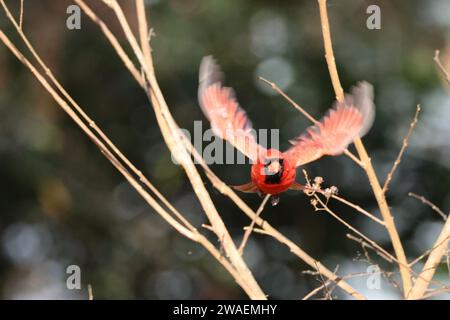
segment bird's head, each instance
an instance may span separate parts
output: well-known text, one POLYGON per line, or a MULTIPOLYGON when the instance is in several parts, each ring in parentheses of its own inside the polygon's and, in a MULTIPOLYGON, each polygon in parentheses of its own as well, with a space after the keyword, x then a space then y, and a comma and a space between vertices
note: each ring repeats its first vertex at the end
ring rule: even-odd
POLYGON ((260 175, 265 177, 265 182, 270 184, 271 183, 279 183, 283 174, 285 167, 285 160, 283 154, 277 150, 273 149, 269 149, 264 155, 262 155, 259 161, 259 167, 260 175))

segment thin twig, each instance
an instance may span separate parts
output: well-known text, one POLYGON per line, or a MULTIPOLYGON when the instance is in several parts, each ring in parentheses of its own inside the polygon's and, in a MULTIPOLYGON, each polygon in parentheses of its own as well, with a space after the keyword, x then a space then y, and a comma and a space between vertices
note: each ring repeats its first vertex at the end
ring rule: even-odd
MULTIPOLYGON (((391 260, 397 260, 393 256, 374 241, 366 236, 361 232, 347 222, 341 218, 332 210, 328 206, 315 192, 308 194, 307 195, 312 198, 311 203, 315 210, 316 211, 325 211, 337 220, 346 227, 352 231, 357 234, 365 240, 391 260)), ((306 181, 306 188, 312 190, 316 190, 315 185, 312 185, 306 170, 302 170, 306 181)))
POLYGON ((141 46, 144 57, 148 64, 151 60, 151 48, 149 44, 150 38, 151 33, 149 31, 147 17, 145 11, 145 5, 144 0, 137 0, 136 5, 137 15, 139 23, 139 33, 141 46))
POLYGON ((394 163, 389 173, 388 174, 386 179, 382 190, 385 194, 388 189, 389 185, 392 179, 394 174, 400 163, 403 155, 405 151, 408 146, 410 138, 415 127, 418 121, 418 117, 421 109, 420 105, 417 105, 415 114, 413 119, 410 124, 409 129, 404 139, 403 140, 402 146, 394 163))
MULTIPOLYGON (((133 33, 126 17, 119 3, 115 0, 102 0, 103 3, 112 9, 115 14, 124 34, 140 64, 145 71, 149 71, 150 66, 146 63, 150 62, 144 59, 144 55, 133 33)), ((143 23, 139 18, 142 18, 142 16, 138 15, 139 23, 143 23)), ((146 19, 145 13, 143 13, 143 17, 146 19)), ((140 6, 136 8, 140 11, 140 6)), ((147 42, 146 45, 150 45, 147 42)))
POLYGON ((307 294, 301 299, 304 300, 308 300, 312 297, 314 296, 322 290, 324 289, 325 285, 330 282, 328 279, 326 284, 325 283, 314 289, 307 294))
MULTIPOLYGON (((332 194, 328 197, 334 199, 352 208, 366 216, 382 226, 385 226, 385 222, 379 219, 369 212, 358 205, 335 194, 332 194)), ((328 196, 324 190, 308 186, 304 186, 306 190, 308 190, 307 196, 311 196, 315 192, 321 193, 327 197, 328 196), (311 193, 308 192, 311 191, 311 193)))
MULTIPOLYGON (((375 264, 371 260, 366 249, 367 248, 371 249, 377 253, 381 257, 390 263, 394 262, 398 264, 400 263, 395 257, 391 256, 386 256, 376 248, 372 246, 361 238, 358 238, 350 234, 346 234, 347 238, 356 242, 360 244, 363 249, 365 253, 366 258, 370 264, 375 264)), ((406 266, 412 275, 417 278, 426 279, 420 274, 415 272, 412 268, 417 259, 422 258, 420 257, 416 259, 415 258, 415 262, 410 264, 411 265, 406 266)), ((431 280, 429 282, 449 289, 449 286, 439 281, 431 280)), ((397 283, 389 277, 387 272, 383 271, 383 272, 392 284, 397 283)), ((435 245, 432 249, 428 250, 427 254, 436 248, 436 247, 441 245, 445 240, 445 239, 440 243, 435 245)), ((398 287, 397 285, 394 286, 398 287)))
MULTIPOLYGON (((300 112, 309 120, 316 125, 320 122, 317 120, 303 108, 299 105, 280 88, 279 88, 277 84, 266 79, 262 77, 259 77, 259 79, 271 86, 271 87, 283 97, 296 109, 300 112)), ((344 154, 348 156, 350 158, 356 163, 360 166, 362 166, 362 162, 352 153, 347 149, 344 149, 344 154)))
POLYGON ((259 79, 271 86, 272 88, 282 96, 295 108, 299 111, 307 118, 312 122, 316 124, 320 123, 304 109, 293 100, 282 90, 273 82, 270 81, 260 76, 259 79))
POLYGON ((22 31, 23 24, 23 20, 24 8, 24 0, 20 0, 20 9, 19 22, 19 26, 22 31))
MULTIPOLYGON (((321 273, 319 272, 318 271, 319 278, 321 283, 322 283, 325 295, 324 296, 325 299, 328 300, 332 300, 332 295, 330 291, 328 289, 327 282, 329 281, 325 281, 321 273)), ((317 266, 317 262, 316 265, 316 269, 318 270, 317 266)))
POLYGON ((341 197, 336 195, 332 195, 331 198, 335 199, 353 208, 359 212, 363 214, 379 224, 383 226, 385 226, 385 223, 366 210, 355 204, 341 197))
POLYGON ((409 192, 408 195, 409 196, 419 200, 423 203, 427 205, 434 211, 440 215, 445 222, 447 220, 447 216, 440 208, 430 201, 424 197, 412 192, 409 192))
MULTIPOLYGON (((362 165, 367 175, 379 207, 392 243, 394 250, 399 262, 399 266, 403 284, 404 297, 410 291, 411 285, 411 278, 410 273, 407 267, 408 263, 393 217, 391 213, 379 182, 369 156, 360 138, 356 138, 354 142, 356 148, 363 165, 362 165)), ((337 101, 344 101, 344 92, 341 85, 337 71, 333 50, 330 31, 327 9, 326 0, 318 0, 325 51, 325 56, 337 101)))
POLYGON ((435 52, 434 59, 433 59, 443 75, 448 84, 450 85, 450 76, 449 72, 445 69, 440 60, 439 56, 440 52, 439 50, 435 50, 435 52))
MULTIPOLYGON (((256 233, 264 235, 271 236, 271 234, 263 229, 259 228, 253 228, 253 232, 256 233)), ((243 228, 245 229, 243 230, 247 230, 249 227, 249 226, 247 226, 243 228)))
MULTIPOLYGON (((365 260, 363 260, 359 258, 359 260, 367 262, 370 266, 374 266, 374 265, 378 266, 378 269, 385 278, 391 283, 394 288, 399 289, 400 289, 400 286, 394 278, 393 280, 394 272, 389 272, 382 269, 377 263, 373 261, 367 249, 368 248, 375 249, 363 241, 360 242, 362 249, 364 253, 365 260)), ((347 235, 350 239, 349 235, 347 235)), ((360 255, 359 252, 358 255, 360 255)))
POLYGON ((429 255, 432 251, 436 249, 436 247, 440 246, 443 242, 448 240, 450 238, 450 234, 448 237, 443 239, 442 241, 426 251, 421 255, 415 259, 410 263, 410 267, 414 266, 416 264, 425 257, 429 255))
POLYGON ((120 43, 109 28, 107 26, 104 21, 99 18, 86 3, 82 0, 74 0, 75 2, 92 21, 97 24, 116 52, 125 66, 133 77, 138 83, 142 88, 145 88, 145 82, 143 78, 140 73, 123 48, 120 43))
MULTIPOLYGON (((324 289, 324 287, 329 285, 333 281, 327 280, 328 281, 324 283, 320 286, 314 289, 307 294, 301 299, 303 300, 308 300, 319 292, 324 289)), ((377 274, 375 273, 362 272, 358 273, 353 273, 340 277, 343 280, 352 279, 352 278, 368 276, 370 275, 377 274)), ((379 273, 381 273, 381 271, 376 272, 379 273)), ((332 292, 330 289, 330 293, 332 292)))
MULTIPOLYGON (((387 260, 396 262, 400 266, 408 270, 408 272, 415 275, 422 280, 425 280, 426 278, 420 274, 416 274, 409 265, 405 265, 399 260, 384 249, 374 241, 369 238, 362 233, 354 227, 341 218, 333 211, 329 208, 325 202, 324 203, 317 194, 312 194, 313 197, 312 204, 316 211, 325 211, 349 229, 360 236, 365 241, 359 240, 360 244, 368 243, 377 251, 379 251, 379 255, 385 258, 387 260), (319 203, 321 207, 318 206, 319 203)), ((305 170, 304 171, 307 182, 307 186, 311 186, 311 185, 305 170)), ((347 235, 351 240, 358 240, 355 237, 347 235)), ((445 242, 441 238, 441 243, 445 242)), ((442 245, 438 243, 436 246, 439 244, 439 246, 442 245)))
POLYGON ((395 260, 392 259, 392 255, 388 256, 383 253, 383 251, 382 251, 370 244, 366 241, 361 238, 356 237, 351 234, 346 234, 346 237, 349 239, 354 241, 358 243, 363 247, 366 247, 371 249, 376 252, 377 256, 378 255, 387 261, 391 263, 395 260))
POLYGON ((346 227, 352 231, 357 234, 374 247, 381 251, 384 255, 392 259, 393 260, 397 260, 393 256, 374 241, 369 238, 357 229, 341 218, 325 204, 319 196, 315 195, 314 196, 315 200, 322 206, 320 207, 315 206, 315 210, 318 211, 322 211, 322 210, 328 213, 346 227))
POLYGON ((241 255, 244 253, 244 250, 250 236, 254 227, 256 222, 256 218, 258 218, 264 209, 265 206, 267 202, 271 196, 270 194, 267 194, 264 198, 259 207, 256 213, 255 219, 253 219, 250 225, 245 231, 243 238, 238 250, 241 255))

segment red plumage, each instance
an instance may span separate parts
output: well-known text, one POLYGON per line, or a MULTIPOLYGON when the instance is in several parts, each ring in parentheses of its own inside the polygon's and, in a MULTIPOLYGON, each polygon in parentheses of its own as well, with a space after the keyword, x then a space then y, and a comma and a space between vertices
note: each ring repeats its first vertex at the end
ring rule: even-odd
POLYGON ((274 149, 267 150, 258 144, 252 130, 252 125, 245 112, 239 105, 231 88, 222 86, 222 74, 219 67, 211 56, 203 57, 200 68, 198 97, 200 105, 205 115, 209 120, 214 133, 221 138, 229 142, 246 156, 252 160, 253 164, 251 170, 251 182, 234 188, 243 192, 257 192, 264 194, 277 195, 289 189, 301 190, 302 186, 295 181, 296 173, 296 167, 314 161, 325 155, 335 156, 341 154, 356 137, 361 137, 370 129, 374 118, 373 91, 372 86, 366 82, 361 82, 351 90, 351 95, 346 95, 344 102, 336 102, 323 119, 314 125, 307 128, 305 132, 290 142, 294 145, 284 153, 274 149))

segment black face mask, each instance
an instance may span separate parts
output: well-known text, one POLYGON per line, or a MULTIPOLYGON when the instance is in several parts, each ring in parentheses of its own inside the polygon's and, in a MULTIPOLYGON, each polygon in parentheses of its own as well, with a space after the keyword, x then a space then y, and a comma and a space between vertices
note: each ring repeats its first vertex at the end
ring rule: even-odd
POLYGON ((284 160, 282 159, 274 158, 270 159, 270 158, 265 160, 264 164, 265 182, 267 184, 276 184, 280 182, 284 171, 284 160), (278 172, 274 173, 269 171, 269 167, 273 161, 277 161, 278 162, 280 166, 278 172))

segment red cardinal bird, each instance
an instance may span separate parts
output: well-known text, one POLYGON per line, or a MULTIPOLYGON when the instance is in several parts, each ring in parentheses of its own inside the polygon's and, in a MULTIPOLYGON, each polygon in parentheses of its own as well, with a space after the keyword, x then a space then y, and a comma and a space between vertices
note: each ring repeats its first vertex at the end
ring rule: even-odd
POLYGON ((230 143, 252 161, 251 174, 251 182, 233 188, 243 192, 256 192, 262 195, 267 194, 272 195, 271 200, 273 205, 277 204, 279 199, 278 195, 289 189, 300 190, 304 187, 295 181, 297 167, 316 160, 325 155, 335 156, 343 153, 349 144, 357 137, 363 136, 370 128, 374 119, 373 90, 371 85, 366 82, 361 82, 351 90, 351 95, 346 95, 344 102, 336 102, 334 106, 320 122, 307 128, 305 132, 292 141, 293 146, 284 152, 273 149, 267 150, 256 142, 256 138, 252 133, 252 126, 245 112, 239 105, 234 95, 233 89, 222 85, 222 72, 212 56, 203 57, 200 67, 198 97, 200 105, 205 115, 209 119, 214 134, 230 143))

